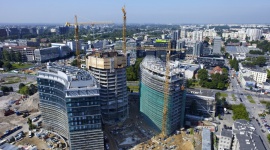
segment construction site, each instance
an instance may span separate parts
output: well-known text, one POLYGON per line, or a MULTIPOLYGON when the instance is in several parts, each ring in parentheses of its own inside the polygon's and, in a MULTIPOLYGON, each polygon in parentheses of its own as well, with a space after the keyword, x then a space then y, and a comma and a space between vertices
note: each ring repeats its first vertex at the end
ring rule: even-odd
POLYGON ((111 124, 122 122, 127 118, 128 112, 127 84, 126 83, 126 57, 122 54, 112 51, 96 51, 86 57, 86 66, 89 71, 96 79, 100 86, 101 111, 103 120, 104 123, 111 124))

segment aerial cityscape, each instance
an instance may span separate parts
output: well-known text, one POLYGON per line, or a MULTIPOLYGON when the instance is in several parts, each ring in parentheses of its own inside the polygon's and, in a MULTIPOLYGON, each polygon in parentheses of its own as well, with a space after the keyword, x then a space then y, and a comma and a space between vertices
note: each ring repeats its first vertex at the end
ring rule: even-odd
POLYGON ((83 1, 77 4, 61 0, 56 2, 50 0, 45 4, 31 0, 27 2, 4 1, 0 17, 0 150, 102 150, 270 150, 270 24, 268 20, 270 2, 263 0, 264 4, 249 0, 245 1, 246 9, 240 12, 238 7, 242 6, 242 1, 224 3, 208 0, 212 3, 199 2, 192 8, 193 2, 180 2, 173 0, 169 3, 158 1, 156 3, 139 0, 130 2, 113 2, 83 1), (16 12, 8 12, 12 3, 16 12), (202 7, 206 11, 197 11, 202 7))

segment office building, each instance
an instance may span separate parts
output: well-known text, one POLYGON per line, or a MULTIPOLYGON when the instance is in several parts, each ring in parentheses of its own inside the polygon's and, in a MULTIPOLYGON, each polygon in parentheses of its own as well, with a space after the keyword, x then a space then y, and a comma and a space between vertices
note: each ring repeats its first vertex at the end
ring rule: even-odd
POLYGON ((0 29, 0 37, 7 37, 8 36, 7 29, 0 29))
POLYGON ((179 38, 180 34, 179 30, 175 30, 177 31, 173 31, 172 36, 172 40, 173 40, 177 41, 179 38))
POLYGON ((196 57, 200 57, 202 53, 203 49, 203 43, 201 42, 196 42, 195 44, 194 42, 193 51, 193 56, 196 57))
POLYGON ((128 117, 128 99, 127 95, 126 76, 126 58, 124 55, 117 52, 103 51, 95 51, 90 55, 86 57, 86 67, 97 80, 100 85, 101 89, 100 91, 101 107, 102 118, 104 123, 111 124, 122 122, 128 117))
POLYGON ((35 57, 34 52, 35 48, 31 47, 23 46, 5 46, 3 47, 5 51, 6 50, 11 53, 11 52, 16 53, 20 53, 21 55, 21 61, 24 62, 31 62, 35 61, 35 57))
MULTIPOLYGON (((140 111, 143 116, 148 123, 156 130, 160 132, 162 129, 164 98, 165 71, 166 66, 165 62, 161 61, 160 59, 153 56, 146 56, 140 65, 141 76, 140 77, 140 111)), ((185 81, 184 76, 179 67, 179 61, 170 61, 170 68, 169 90, 168 105, 168 114, 166 124, 166 134, 170 135, 176 130, 184 126, 185 107, 185 103, 186 99, 184 85, 185 87, 185 81)))
POLYGON ((104 142, 101 122, 101 118, 99 92, 100 88, 94 77, 92 76, 86 71, 70 66, 59 66, 52 63, 48 63, 46 71, 38 71, 37 81, 40 101, 40 109, 42 114, 44 127, 57 133, 67 139, 71 150, 104 149, 104 142))
POLYGON ((213 51, 213 55, 221 55, 221 41, 222 43, 221 37, 215 37, 214 40, 213 51))

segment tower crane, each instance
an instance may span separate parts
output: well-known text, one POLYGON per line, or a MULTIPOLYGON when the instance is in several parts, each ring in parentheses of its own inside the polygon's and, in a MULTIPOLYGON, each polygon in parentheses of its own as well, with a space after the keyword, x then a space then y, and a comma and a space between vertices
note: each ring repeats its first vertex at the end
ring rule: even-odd
POLYGON ((123 42, 122 46, 123 52, 125 55, 126 57, 126 12, 125 7, 126 6, 122 7, 123 17, 123 32, 122 30, 123 34, 122 32, 123 36, 122 34, 123 38, 123 42))
POLYGON ((80 55, 79 40, 79 25, 92 25, 92 26, 96 25, 109 24, 113 24, 113 22, 82 22, 78 23, 77 19, 77 15, 75 15, 74 20, 75 18, 75 22, 73 23, 66 22, 65 26, 74 26, 75 30, 75 34, 74 38, 75 36, 76 50, 76 59, 78 68, 80 68, 80 55))

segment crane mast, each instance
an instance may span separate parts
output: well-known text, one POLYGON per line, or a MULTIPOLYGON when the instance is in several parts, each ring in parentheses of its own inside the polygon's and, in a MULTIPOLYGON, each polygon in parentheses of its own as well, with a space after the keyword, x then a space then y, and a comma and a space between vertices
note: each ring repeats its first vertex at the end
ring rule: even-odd
POLYGON ((75 21, 74 25, 75 29, 75 36, 76 50, 76 62, 79 69, 80 67, 80 56, 79 41, 79 29, 77 20, 77 16, 75 14, 75 21))
POLYGON ((163 112, 162 129, 162 135, 165 137, 167 134, 167 126, 168 110, 169 93, 170 89, 169 88, 169 81, 170 65, 170 54, 171 44, 172 43, 168 42, 168 47, 166 57, 166 70, 165 75, 164 92, 164 101, 163 112))
POLYGON ((123 45, 122 46, 123 52, 126 56, 126 12, 125 7, 126 6, 122 7, 123 17, 123 30, 122 28, 123 32, 122 30, 123 34, 122 32, 123 36, 122 34, 123 38, 123 45))

